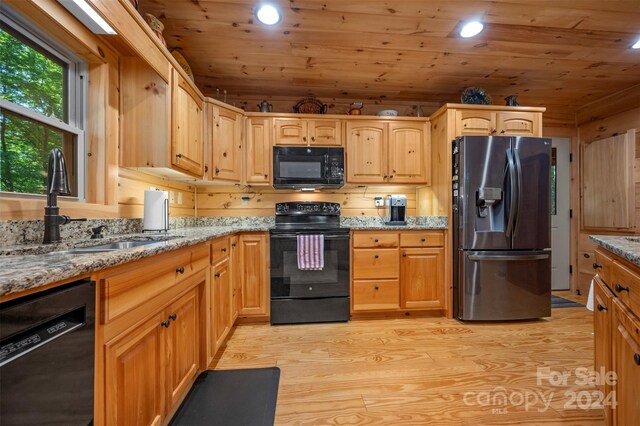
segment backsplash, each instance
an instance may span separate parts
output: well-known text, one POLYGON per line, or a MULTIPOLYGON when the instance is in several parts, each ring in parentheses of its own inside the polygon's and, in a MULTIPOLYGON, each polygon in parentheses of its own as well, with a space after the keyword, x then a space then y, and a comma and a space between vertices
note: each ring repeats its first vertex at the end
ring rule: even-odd
MULTIPOLYGON (((407 225, 402 227, 392 227, 395 228, 407 228, 428 226, 434 228, 446 229, 447 227, 448 220, 446 216, 407 216, 407 225)), ((341 216, 341 225, 347 227, 358 228, 362 227, 363 228, 375 226, 385 226, 385 219, 377 216, 341 216)))

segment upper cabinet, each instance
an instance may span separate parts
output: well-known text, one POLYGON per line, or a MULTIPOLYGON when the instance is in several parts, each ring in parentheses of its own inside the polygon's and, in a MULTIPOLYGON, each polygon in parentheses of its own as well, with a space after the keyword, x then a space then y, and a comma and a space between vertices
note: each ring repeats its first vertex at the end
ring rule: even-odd
POLYGON ((488 135, 489 136, 542 136, 542 113, 537 112, 505 111, 466 109, 455 109, 456 136, 488 135))
POLYGON ((172 166, 195 176, 203 176, 204 170, 203 108, 204 102, 200 96, 174 68, 172 75, 172 131, 171 154, 172 166))
POLYGON ((347 183, 366 183, 375 184, 386 183, 409 184, 427 184, 429 180, 429 140, 428 123, 421 121, 397 121, 387 122, 375 120, 347 120, 346 125, 347 183))
POLYGON ((342 129, 340 120, 324 119, 288 118, 274 118, 274 145, 311 146, 342 146, 342 129))
POLYGON ((271 185, 272 152, 271 135, 270 129, 271 119, 260 117, 249 117, 246 123, 245 158, 245 183, 253 185, 271 185))
POLYGON ((120 57, 121 126, 123 142, 120 147, 121 158, 120 163, 122 167, 142 169, 147 172, 174 178, 195 177, 201 178, 204 172, 203 99, 199 93, 173 68, 170 73, 170 82, 166 80, 140 58, 128 57, 120 57))
POLYGON ((207 144, 208 148, 210 165, 207 164, 208 176, 215 180, 224 180, 234 182, 240 182, 242 177, 242 144, 243 137, 242 133, 244 117, 242 113, 218 105, 211 102, 207 102, 207 144))

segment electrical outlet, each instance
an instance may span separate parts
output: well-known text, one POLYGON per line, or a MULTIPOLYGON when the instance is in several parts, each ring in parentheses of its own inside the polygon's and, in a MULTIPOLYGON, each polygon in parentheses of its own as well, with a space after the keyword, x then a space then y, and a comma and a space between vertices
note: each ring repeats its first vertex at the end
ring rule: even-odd
POLYGON ((374 197, 376 207, 380 207, 384 206, 384 201, 383 197, 379 196, 375 196, 377 197, 374 197))
POLYGON ((241 199, 241 204, 244 205, 248 205, 249 203, 250 197, 246 196, 242 196, 241 199))
POLYGON ((178 198, 177 196, 178 205, 182 205, 183 203, 183 194, 182 192, 178 192, 178 198))
POLYGON ((175 193, 174 191, 170 191, 169 194, 169 202, 170 204, 174 204, 175 202, 175 193))

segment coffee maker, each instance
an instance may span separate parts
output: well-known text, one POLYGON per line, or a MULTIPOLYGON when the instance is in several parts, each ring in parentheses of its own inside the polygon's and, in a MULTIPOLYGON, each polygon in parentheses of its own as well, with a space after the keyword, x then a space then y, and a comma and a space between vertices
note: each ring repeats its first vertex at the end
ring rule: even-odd
POLYGON ((407 200, 405 195, 388 195, 386 201, 386 211, 385 224, 395 226, 406 226, 406 216, 407 200))

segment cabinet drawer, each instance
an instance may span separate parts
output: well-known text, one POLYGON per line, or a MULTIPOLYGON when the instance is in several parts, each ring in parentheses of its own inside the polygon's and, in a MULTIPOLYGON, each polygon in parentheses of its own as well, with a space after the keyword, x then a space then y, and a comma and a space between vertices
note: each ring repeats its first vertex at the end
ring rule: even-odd
POLYGON ((200 270, 209 266, 209 245, 199 245, 165 253, 130 263, 105 272, 100 280, 104 297, 104 305, 103 322, 107 323, 146 302, 170 288, 174 285, 190 277, 200 270))
POLYGON ((443 232, 422 232, 418 233, 400 233, 400 243, 401 247, 440 247, 444 245, 444 236, 443 232))
POLYGON ((353 251, 353 279, 377 279, 390 278, 388 279, 398 278, 399 270, 399 254, 398 249, 359 249, 353 251))
POLYGON ((364 232, 355 232, 353 235, 353 247, 358 248, 378 247, 383 248, 391 248, 398 247, 398 234, 394 233, 384 234, 386 233, 364 232))
POLYGON ((607 284, 614 285, 611 281, 612 277, 612 273, 611 269, 613 265, 613 258, 609 255, 602 249, 598 248, 595 252, 595 264, 591 265, 593 271, 594 269, 607 284))
POLYGON ((626 305, 633 313, 640 313, 640 275, 630 269, 625 265, 617 261, 613 261, 613 268, 612 279, 609 283, 614 293, 622 303, 626 305))
POLYGON ((229 247, 229 237, 225 237, 214 240, 211 244, 211 263, 213 266, 225 258, 228 257, 230 252, 229 247))
POLYGON ((395 310, 399 308, 399 282, 396 280, 364 280, 360 281, 354 281, 353 288, 353 311, 380 310, 395 310))

